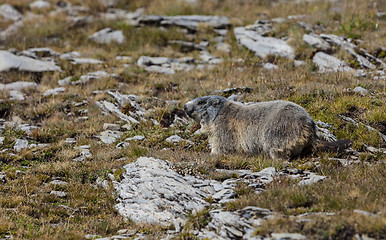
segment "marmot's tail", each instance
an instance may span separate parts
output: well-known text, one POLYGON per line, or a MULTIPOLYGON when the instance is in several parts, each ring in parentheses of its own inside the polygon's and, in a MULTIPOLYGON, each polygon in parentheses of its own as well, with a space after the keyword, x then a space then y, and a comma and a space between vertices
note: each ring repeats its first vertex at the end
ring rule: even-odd
POLYGON ((346 139, 342 140, 339 140, 334 142, 330 142, 319 140, 317 146, 317 151, 332 152, 342 152, 346 149, 350 147, 352 144, 352 142, 350 140, 346 139))

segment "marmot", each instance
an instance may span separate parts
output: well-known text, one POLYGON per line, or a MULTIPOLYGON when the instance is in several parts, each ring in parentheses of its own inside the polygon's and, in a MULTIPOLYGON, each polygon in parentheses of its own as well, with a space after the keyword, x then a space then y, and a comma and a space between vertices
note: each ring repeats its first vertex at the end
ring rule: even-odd
POLYGON ((208 133, 208 138, 212 154, 220 154, 236 152, 243 152, 251 154, 261 154, 269 156, 275 159, 287 159, 308 154, 316 150, 320 141, 317 137, 316 130, 316 124, 304 108, 292 102, 279 100, 274 101, 245 104, 237 102, 218 96, 207 96, 200 97, 188 102, 184 105, 184 109, 188 116, 200 123, 202 131, 208 133))

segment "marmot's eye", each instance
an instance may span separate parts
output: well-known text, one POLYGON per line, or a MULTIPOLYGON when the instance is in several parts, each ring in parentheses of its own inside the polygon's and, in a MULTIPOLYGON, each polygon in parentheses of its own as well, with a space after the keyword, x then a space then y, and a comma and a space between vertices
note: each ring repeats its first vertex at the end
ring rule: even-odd
POLYGON ((196 104, 201 105, 205 104, 205 101, 200 101, 196 104))

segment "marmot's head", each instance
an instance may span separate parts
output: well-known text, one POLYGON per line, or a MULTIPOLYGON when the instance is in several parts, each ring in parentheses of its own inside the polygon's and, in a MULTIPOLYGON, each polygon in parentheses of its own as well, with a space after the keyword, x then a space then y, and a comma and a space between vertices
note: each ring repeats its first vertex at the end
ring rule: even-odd
POLYGON ((218 96, 207 96, 203 97, 200 97, 188 102, 184 105, 184 109, 188 116, 192 118, 196 121, 202 123, 209 123, 215 120, 219 112, 222 108, 227 100, 226 98, 218 96))

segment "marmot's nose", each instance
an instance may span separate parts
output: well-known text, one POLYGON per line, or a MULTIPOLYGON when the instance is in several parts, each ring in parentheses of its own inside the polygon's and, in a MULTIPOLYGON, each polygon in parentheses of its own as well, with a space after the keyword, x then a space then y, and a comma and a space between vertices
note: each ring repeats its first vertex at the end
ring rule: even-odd
POLYGON ((189 107, 189 103, 188 103, 184 105, 183 108, 185 112, 186 112, 188 116, 191 116, 192 111, 193 113, 193 109, 190 105, 189 107))

